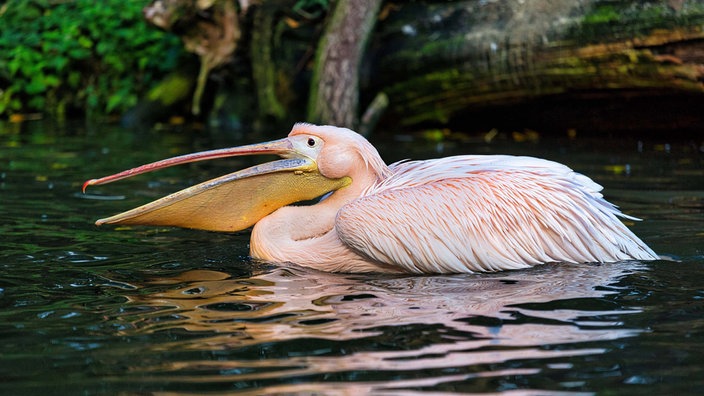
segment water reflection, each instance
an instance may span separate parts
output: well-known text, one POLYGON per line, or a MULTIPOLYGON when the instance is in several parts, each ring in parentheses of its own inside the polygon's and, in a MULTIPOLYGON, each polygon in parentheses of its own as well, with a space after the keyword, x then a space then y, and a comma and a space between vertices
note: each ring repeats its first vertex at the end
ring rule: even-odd
MULTIPOLYGON (((394 376, 393 389, 485 377, 538 374, 545 367, 528 363, 491 368, 495 364, 549 359, 552 368, 570 369, 571 364, 560 360, 576 356, 600 354, 604 350, 584 344, 571 348, 564 345, 634 336, 641 330, 625 328, 618 320, 619 315, 636 312, 612 307, 600 298, 619 290, 614 284, 625 275, 642 269, 642 264, 631 262, 607 265, 544 265, 529 270, 494 274, 421 277, 379 277, 328 274, 298 267, 278 267, 244 278, 233 278, 225 272, 206 270, 191 270, 169 278, 159 278, 138 286, 138 291, 127 296, 130 302, 125 312, 112 319, 123 322, 124 335, 155 334, 187 334, 191 336, 153 345, 151 352, 220 352, 220 358, 205 357, 197 359, 190 353, 163 363, 137 367, 141 374, 173 377, 169 381, 202 383, 274 380, 320 374, 354 378, 352 383, 330 389, 362 391, 386 389, 391 383, 360 380, 350 373, 385 372, 394 376)), ((327 385, 318 384, 309 386, 271 383, 269 391, 324 390, 327 385)))

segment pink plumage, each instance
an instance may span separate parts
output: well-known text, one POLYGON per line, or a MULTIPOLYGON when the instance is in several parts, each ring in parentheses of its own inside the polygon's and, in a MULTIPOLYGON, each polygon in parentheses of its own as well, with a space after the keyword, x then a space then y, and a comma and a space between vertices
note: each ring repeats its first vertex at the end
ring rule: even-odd
POLYGON ((612 262, 631 259, 652 260, 657 258, 656 254, 627 228, 617 217, 626 217, 617 208, 603 199, 600 186, 587 177, 555 162, 529 157, 499 156, 457 156, 432 160, 401 162, 386 167, 373 147, 361 136, 347 129, 298 124, 290 135, 310 134, 321 137, 326 144, 342 145, 361 156, 352 171, 353 185, 337 191, 321 203, 308 207, 288 207, 280 209, 255 226, 252 242, 252 256, 273 261, 288 261, 328 271, 357 272, 366 271, 429 273, 449 273, 516 269, 549 262, 612 262), (311 234, 288 238, 299 230, 312 228, 303 226, 312 213, 325 213, 327 226, 311 234))
POLYGON ((603 198, 601 185, 561 164, 531 157, 466 155, 422 161, 400 162, 387 166, 372 145, 360 135, 346 128, 297 124, 286 139, 234 148, 215 150, 168 159, 102 178, 89 180, 84 186, 102 184, 176 164, 238 155, 275 154, 285 159, 239 171, 189 188, 127 212, 99 220, 97 224, 145 224, 178 226, 220 231, 237 231, 253 225, 250 252, 253 258, 282 263, 290 262, 331 272, 383 272, 438 273, 482 272, 526 268, 537 264, 553 262, 583 263, 658 259, 657 255, 622 223, 619 218, 635 219, 624 214, 603 198), (329 191, 319 203, 307 206, 293 206, 289 204, 329 191), (315 189, 307 195, 302 183, 315 189))

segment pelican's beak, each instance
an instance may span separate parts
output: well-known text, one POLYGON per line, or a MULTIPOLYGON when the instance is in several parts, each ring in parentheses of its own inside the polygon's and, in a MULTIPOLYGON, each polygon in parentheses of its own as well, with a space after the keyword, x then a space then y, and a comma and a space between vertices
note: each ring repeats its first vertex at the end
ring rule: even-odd
POLYGON ((153 225, 182 227, 214 231, 238 231, 248 228, 277 209, 296 202, 313 199, 351 183, 351 178, 329 179, 320 174, 315 160, 296 150, 287 138, 270 142, 189 154, 159 161, 98 179, 91 179, 84 183, 83 190, 92 185, 99 185, 175 165, 224 157, 264 154, 276 154, 284 159, 258 165, 195 185, 134 209, 97 221, 97 225, 110 224, 153 225))

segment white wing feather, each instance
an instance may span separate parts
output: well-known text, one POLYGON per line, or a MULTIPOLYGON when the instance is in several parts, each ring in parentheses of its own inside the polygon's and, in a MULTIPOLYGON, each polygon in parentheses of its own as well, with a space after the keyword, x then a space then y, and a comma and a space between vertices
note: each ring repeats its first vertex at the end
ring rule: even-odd
POLYGON ((493 271, 522 268, 545 262, 611 262, 632 259, 657 260, 656 254, 634 235, 617 217, 630 218, 602 198, 601 185, 561 164, 530 157, 494 156, 459 156, 434 160, 401 162, 391 165, 392 175, 368 189, 363 196, 343 207, 338 213, 335 227, 341 241, 359 254, 378 262, 401 265, 406 271, 421 273, 481 271, 493 271))

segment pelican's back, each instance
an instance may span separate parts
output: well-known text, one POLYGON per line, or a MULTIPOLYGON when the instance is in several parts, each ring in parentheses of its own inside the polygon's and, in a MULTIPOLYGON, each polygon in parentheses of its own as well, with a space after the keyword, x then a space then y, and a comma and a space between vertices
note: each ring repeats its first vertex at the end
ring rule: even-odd
POLYGON ((390 264, 397 263, 407 271, 423 273, 482 271, 494 271, 527 267, 545 262, 612 262, 631 259, 653 260, 658 257, 620 221, 617 217, 633 218, 623 214, 613 205, 602 198, 600 186, 587 177, 555 162, 529 157, 499 156, 457 156, 433 160, 401 162, 391 165, 392 175, 368 189, 363 196, 343 207, 337 214, 336 229, 341 240, 353 250, 373 260, 390 264))

